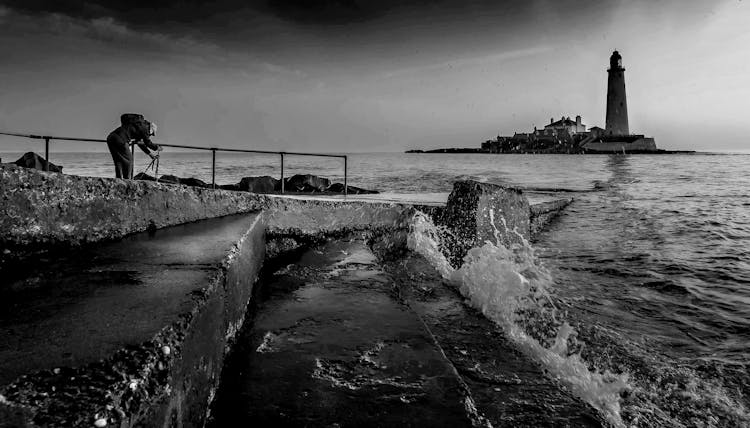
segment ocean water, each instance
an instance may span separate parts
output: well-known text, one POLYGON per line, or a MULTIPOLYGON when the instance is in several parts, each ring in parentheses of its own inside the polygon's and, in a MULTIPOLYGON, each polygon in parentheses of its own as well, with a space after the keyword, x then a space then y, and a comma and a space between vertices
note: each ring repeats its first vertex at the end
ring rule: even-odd
MULTIPOLYGON (((425 216, 415 218, 409 245, 425 255, 463 294, 469 302, 498 324, 521 350, 529 354, 578 396, 592 404, 615 426, 717 427, 750 425, 750 163, 750 155, 712 154, 674 155, 587 155, 351 154, 349 161, 349 184, 384 191, 382 198, 444 202, 455 180, 470 179, 522 187, 532 199, 557 196, 575 197, 575 202, 534 243, 508 249, 491 242, 470 252, 462 269, 453 270, 439 257, 440 234, 425 216)), ((216 175, 218 183, 232 183, 247 175, 279 175, 279 156, 218 154, 216 175)), ((192 176, 211 182, 210 153, 163 153, 159 173, 192 176)), ((66 173, 95 176, 112 176, 108 153, 52 153, 52 161, 64 165, 66 173)), ((342 181, 342 160, 288 156, 284 174, 311 173, 342 181)), ((140 153, 136 173, 146 168, 145 156, 140 153)), ((2 154, 5 162, 18 154, 2 154)))

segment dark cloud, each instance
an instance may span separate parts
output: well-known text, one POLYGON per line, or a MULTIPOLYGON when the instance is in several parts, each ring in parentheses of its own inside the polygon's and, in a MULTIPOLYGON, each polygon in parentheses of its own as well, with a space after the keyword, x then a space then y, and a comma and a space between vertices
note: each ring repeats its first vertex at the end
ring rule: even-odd
POLYGON ((395 10, 446 3, 436 0, 409 1, 387 0, 267 0, 268 9, 280 18, 300 23, 319 24, 342 24, 367 21, 379 17, 395 10))
POLYGON ((242 15, 263 14, 272 15, 287 21, 308 24, 340 24, 365 21, 378 17, 395 9, 437 4, 446 1, 432 0, 414 0, 408 1, 386 0, 223 0, 216 1, 198 0, 165 0, 159 1, 137 0, 120 1, 116 0, 97 0, 91 1, 69 0, 5 0, 0 3, 17 10, 27 13, 58 13, 78 18, 91 19, 106 17, 111 17, 135 26, 163 23, 184 23, 199 24, 208 18, 232 12, 242 15))

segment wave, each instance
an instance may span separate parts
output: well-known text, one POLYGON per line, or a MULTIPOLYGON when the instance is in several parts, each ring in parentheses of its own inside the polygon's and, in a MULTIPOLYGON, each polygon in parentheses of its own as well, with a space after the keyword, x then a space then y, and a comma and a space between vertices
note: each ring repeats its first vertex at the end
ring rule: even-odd
POLYGON ((679 296, 692 296, 693 294, 688 288, 673 281, 669 280, 652 280, 639 283, 641 284, 636 283, 635 285, 645 288, 657 291, 661 293, 679 296))
POLYGON ((410 249, 424 256, 440 273, 444 278, 459 288, 462 295, 488 318, 501 327, 508 338, 522 351, 540 363, 553 375, 579 397, 594 407, 614 426, 624 426, 620 412, 621 394, 630 389, 627 373, 617 374, 607 371, 601 372, 590 370, 580 353, 581 344, 576 340, 577 331, 564 320, 561 312, 556 306, 549 292, 552 281, 550 273, 535 256, 533 248, 525 241, 511 248, 506 248, 497 240, 469 250, 461 267, 455 270, 448 262, 441 250, 441 238, 448 231, 435 226, 424 213, 417 213, 411 224, 407 244, 410 249))

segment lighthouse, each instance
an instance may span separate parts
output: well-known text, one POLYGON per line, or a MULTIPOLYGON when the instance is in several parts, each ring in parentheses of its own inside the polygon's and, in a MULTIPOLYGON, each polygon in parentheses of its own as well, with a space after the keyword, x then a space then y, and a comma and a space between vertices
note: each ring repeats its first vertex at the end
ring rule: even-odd
POLYGON ((608 79, 607 102, 605 126, 605 135, 629 135, 629 130, 624 73, 625 69, 622 66, 622 58, 618 51, 614 51, 610 58, 610 67, 608 70, 608 79))

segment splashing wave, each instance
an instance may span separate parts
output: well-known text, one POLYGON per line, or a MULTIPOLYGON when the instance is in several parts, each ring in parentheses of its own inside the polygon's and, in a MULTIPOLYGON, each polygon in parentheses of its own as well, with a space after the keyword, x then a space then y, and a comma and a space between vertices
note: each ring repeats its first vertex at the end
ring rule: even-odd
POLYGON ((627 374, 591 371, 577 350, 576 331, 566 322, 561 320, 562 315, 555 305, 549 293, 552 280, 550 273, 535 256, 533 249, 527 241, 508 249, 498 242, 486 242, 483 246, 472 248, 464 259, 464 263, 458 270, 452 267, 441 251, 441 236, 449 232, 435 226, 428 216, 418 212, 410 226, 408 245, 410 249, 424 256, 441 274, 445 279, 457 286, 470 303, 503 329, 506 335, 521 350, 543 365, 553 375, 574 393, 597 409, 614 426, 625 426, 620 415, 620 394, 629 389, 627 374))

